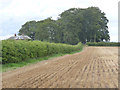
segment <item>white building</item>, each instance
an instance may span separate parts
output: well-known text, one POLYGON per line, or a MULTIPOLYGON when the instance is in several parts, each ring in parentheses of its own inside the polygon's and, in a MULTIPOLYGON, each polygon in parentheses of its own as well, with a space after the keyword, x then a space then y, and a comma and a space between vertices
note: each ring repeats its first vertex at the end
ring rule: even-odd
POLYGON ((23 34, 22 35, 18 35, 14 34, 16 35, 12 36, 9 38, 7 39, 14 40, 29 40, 32 39, 28 36, 23 34))

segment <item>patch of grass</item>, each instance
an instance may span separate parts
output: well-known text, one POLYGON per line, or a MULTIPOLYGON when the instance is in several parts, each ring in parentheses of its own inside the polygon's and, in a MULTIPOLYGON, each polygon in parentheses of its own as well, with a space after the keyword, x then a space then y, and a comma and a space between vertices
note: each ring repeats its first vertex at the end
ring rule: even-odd
POLYGON ((77 53, 82 51, 84 47, 82 48, 78 51, 71 52, 68 54, 72 54, 77 53))
POLYGON ((32 59, 28 59, 28 60, 17 63, 13 63, 3 64, 2 67, 2 72, 4 72, 15 69, 21 67, 28 65, 34 64, 44 60, 47 60, 55 58, 61 56, 68 54, 72 54, 82 51, 82 49, 78 50, 80 51, 70 52, 72 53, 60 54, 62 53, 58 54, 52 54, 54 55, 44 57, 32 59))

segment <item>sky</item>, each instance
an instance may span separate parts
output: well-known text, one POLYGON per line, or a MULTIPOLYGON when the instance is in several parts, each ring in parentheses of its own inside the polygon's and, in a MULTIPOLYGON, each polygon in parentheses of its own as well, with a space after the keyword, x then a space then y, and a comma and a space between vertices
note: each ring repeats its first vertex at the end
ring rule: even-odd
POLYGON ((0 40, 2 40, 14 35, 16 32, 17 34, 19 30, 25 23, 25 22, 34 20, 38 21, 43 20, 49 17, 51 17, 56 20, 59 14, 63 13, 62 12, 71 8, 87 8, 92 6, 99 7, 102 12, 105 12, 107 19, 109 20, 108 27, 109 32, 110 36, 110 41, 113 42, 118 42, 118 4, 119 0, 0 0, 0 40))

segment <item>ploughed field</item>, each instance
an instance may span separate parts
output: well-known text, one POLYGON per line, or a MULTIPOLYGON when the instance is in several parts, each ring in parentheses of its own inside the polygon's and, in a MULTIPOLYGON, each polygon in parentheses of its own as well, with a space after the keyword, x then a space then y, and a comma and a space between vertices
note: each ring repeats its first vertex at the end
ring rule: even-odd
POLYGON ((82 52, 70 55, 67 55, 51 59, 51 60, 42 61, 36 64, 31 64, 33 65, 23 67, 18 69, 6 72, 5 71, 2 75, 3 82, 2 87, 5 88, 117 88, 118 86, 118 47, 86 47, 82 52))

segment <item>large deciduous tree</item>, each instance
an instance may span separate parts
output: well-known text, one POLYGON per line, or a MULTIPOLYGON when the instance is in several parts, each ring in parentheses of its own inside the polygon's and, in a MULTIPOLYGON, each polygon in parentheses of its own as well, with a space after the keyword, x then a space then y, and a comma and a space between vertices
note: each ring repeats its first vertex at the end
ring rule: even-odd
POLYGON ((53 42, 60 43, 77 44, 79 42, 85 43, 88 42, 100 42, 106 40, 104 41, 109 41, 110 39, 107 23, 108 23, 108 19, 106 18, 105 13, 101 11, 98 7, 89 7, 87 8, 83 8, 85 9, 79 8, 72 8, 61 13, 59 16, 58 20, 53 20, 50 18, 44 19, 46 20, 38 21, 31 21, 24 24, 20 30, 19 33, 20 34, 24 33, 25 34, 29 36, 33 39, 37 40, 53 42))

